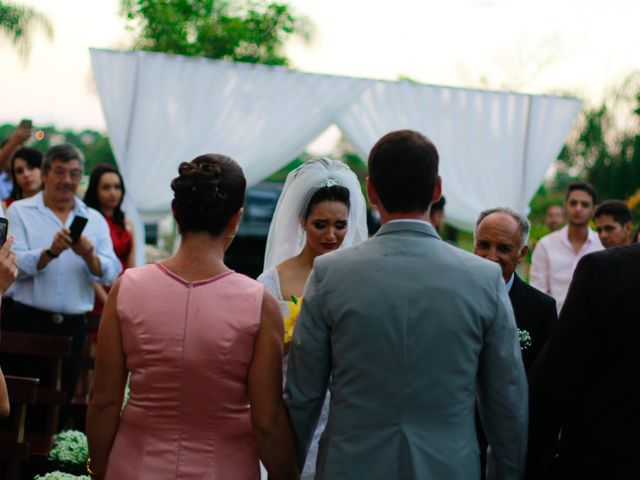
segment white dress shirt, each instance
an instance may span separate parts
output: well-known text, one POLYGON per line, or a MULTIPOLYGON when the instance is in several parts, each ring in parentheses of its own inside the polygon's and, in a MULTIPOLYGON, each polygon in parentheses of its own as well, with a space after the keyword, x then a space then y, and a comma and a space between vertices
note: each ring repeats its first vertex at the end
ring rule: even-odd
POLYGON ((530 273, 530 285, 551 296, 556 300, 557 310, 560 311, 566 296, 578 261, 585 255, 603 249, 597 233, 589 229, 587 239, 578 252, 576 253, 568 238, 568 225, 547 235, 539 240, 533 252, 530 273))
POLYGON ((10 295, 15 301, 38 309, 65 314, 81 314, 92 310, 94 302, 93 282, 109 285, 113 283, 121 271, 121 265, 113 250, 108 224, 100 213, 86 206, 80 199, 76 198, 74 208, 68 217, 65 226, 69 227, 77 214, 89 219, 82 234, 93 242, 95 255, 99 258, 102 273, 99 277, 92 274, 83 258, 75 253, 69 248, 53 259, 43 269, 38 270, 37 265, 43 250, 50 248, 55 234, 64 226, 61 222, 51 209, 45 206, 42 191, 33 197, 12 203, 7 212, 9 223, 9 232, 14 238, 13 249, 17 257, 19 271, 17 280, 11 288, 10 295))

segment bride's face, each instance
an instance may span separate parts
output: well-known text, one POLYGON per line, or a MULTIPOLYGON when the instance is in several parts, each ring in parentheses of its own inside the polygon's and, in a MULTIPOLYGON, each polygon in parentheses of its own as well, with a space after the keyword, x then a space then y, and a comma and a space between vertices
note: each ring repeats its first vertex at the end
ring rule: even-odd
POLYGON ((349 211, 346 205, 342 202, 330 200, 325 200, 313 206, 309 215, 303 223, 303 227, 306 233, 307 243, 307 247, 317 255, 320 255, 338 249, 342 243, 347 232, 349 211))

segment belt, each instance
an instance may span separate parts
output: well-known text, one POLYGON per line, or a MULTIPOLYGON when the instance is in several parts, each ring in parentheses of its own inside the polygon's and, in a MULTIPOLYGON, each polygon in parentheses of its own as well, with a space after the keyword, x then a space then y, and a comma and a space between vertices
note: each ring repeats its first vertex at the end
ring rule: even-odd
POLYGON ((85 322, 85 314, 66 314, 59 312, 54 312, 43 310, 14 301, 12 307, 16 313, 24 314, 34 318, 45 320, 49 320, 58 325, 66 321, 71 322, 85 322))

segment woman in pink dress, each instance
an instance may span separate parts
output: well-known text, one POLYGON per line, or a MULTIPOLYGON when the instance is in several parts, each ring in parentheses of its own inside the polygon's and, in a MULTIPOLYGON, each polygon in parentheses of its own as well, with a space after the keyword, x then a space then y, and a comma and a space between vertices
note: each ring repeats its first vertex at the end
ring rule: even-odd
POLYGON ((127 270, 115 284, 106 302, 98 338, 96 371, 87 420, 90 459, 87 469, 97 478, 120 480, 147 479, 203 479, 258 480, 260 459, 273 479, 294 479, 298 478, 292 436, 282 399, 283 328, 278 301, 260 284, 227 268, 223 261, 224 252, 232 241, 241 218, 245 181, 241 168, 230 158, 219 155, 203 155, 188 163, 180 164, 179 176, 171 182, 174 195, 172 208, 182 236, 182 243, 177 253, 164 262, 127 270), (121 408, 127 373, 131 373, 129 399, 121 415, 121 408))

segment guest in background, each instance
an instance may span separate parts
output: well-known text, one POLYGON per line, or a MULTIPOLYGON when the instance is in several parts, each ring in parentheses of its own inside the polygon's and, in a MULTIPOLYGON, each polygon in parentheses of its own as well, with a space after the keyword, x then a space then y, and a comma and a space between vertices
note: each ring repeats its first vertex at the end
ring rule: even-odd
POLYGON ((608 200, 599 205, 595 211, 595 218, 596 230, 601 242, 605 248, 610 248, 625 245, 631 243, 632 221, 632 212, 625 202, 618 200, 608 200))
POLYGON ((594 187, 587 183, 574 183, 568 186, 564 207, 567 214, 568 224, 562 228, 543 237, 539 240, 533 252, 530 273, 530 282, 532 286, 556 299, 556 308, 560 311, 576 266, 581 257, 589 253, 604 249, 596 233, 590 229, 589 223, 593 215, 597 199, 597 195, 594 187))
POLYGON ((15 152, 32 136, 32 126, 30 120, 23 120, 9 138, 2 142, 0 149, 0 199, 4 200, 8 198, 11 192, 12 187, 10 177, 6 174, 9 170, 9 162, 15 152))
POLYGON ((29 198, 41 191, 43 187, 42 172, 42 165, 43 153, 34 148, 25 147, 18 149, 11 160, 10 169, 12 188, 10 195, 4 202, 7 209, 14 201, 29 198))
POLYGON ((632 236, 632 243, 640 243, 640 224, 632 236))
POLYGON ((178 252, 166 261, 127 270, 116 282, 108 297, 99 331, 95 376, 87 419, 87 430, 91 459, 88 465, 89 473, 106 480, 163 479, 170 478, 259 480, 259 457, 273 480, 298 478, 292 435, 282 397, 283 323, 278 302, 260 283, 229 269, 224 263, 224 254, 235 236, 242 214, 246 183, 241 167, 227 156, 209 154, 181 164, 178 177, 171 184, 174 194, 172 208, 182 239, 178 252), (129 400, 122 411, 123 396, 128 372, 131 372, 129 400))
POLYGON ((522 357, 527 372, 550 337, 554 325, 557 320, 556 305, 554 299, 524 282, 516 273, 516 267, 529 250, 527 245, 530 228, 530 221, 510 208, 494 208, 482 212, 478 218, 474 235, 474 253, 500 265, 514 312, 517 328, 530 334, 531 344, 522 350, 522 357))
POLYGON ((430 214, 429 221, 438 233, 440 232, 440 227, 444 222, 445 214, 444 209, 446 202, 445 196, 441 196, 441 198, 436 202, 432 204, 430 214))
MULTIPOLYGON (((73 337, 71 356, 63 362, 62 386, 69 400, 73 395, 80 366, 80 358, 86 334, 86 313, 92 309, 94 302, 93 281, 111 285, 122 269, 114 253, 107 223, 98 212, 86 206, 76 195, 84 167, 84 155, 75 147, 68 144, 61 144, 50 148, 44 158, 43 167, 44 190, 29 198, 14 203, 8 208, 9 230, 15 241, 14 249, 18 259, 19 275, 11 291, 13 301, 3 320, 3 329, 21 332, 73 337), (76 216, 86 217, 88 221, 79 239, 73 243, 69 228, 76 216)), ((50 365, 16 363, 4 365, 7 373, 38 377, 47 387, 51 370, 50 365)))
POLYGON ((553 480, 624 480, 638 478, 640 416, 637 409, 640 404, 638 339, 640 335, 640 303, 637 299, 640 267, 640 245, 633 244, 586 255, 578 264, 554 333, 530 371, 530 425, 528 467, 528 479, 553 480))
POLYGON ((544 218, 544 223, 550 233, 560 229, 565 223, 564 214, 562 207, 554 204, 549 206, 546 211, 544 218))
MULTIPOLYGON (((95 167, 90 176, 89 183, 84 199, 86 205, 102 213, 108 224, 114 251, 120 262, 123 270, 135 266, 135 241, 133 224, 125 215, 121 207, 124 199, 125 191, 124 183, 121 174, 114 166, 107 164, 102 164, 95 167)), ((103 286, 97 282, 93 284, 96 298, 92 316, 100 317, 110 286, 103 286)))
MULTIPOLYGON (((528 251, 528 243, 530 221, 510 208, 494 208, 482 212, 478 217, 474 234, 474 254, 500 265, 513 310, 518 329, 529 336, 530 342, 525 346, 521 345, 522 361, 527 372, 549 338, 557 318, 555 300, 524 282, 516 273, 516 267, 528 251)), ((478 416, 476 419, 483 480, 485 475, 487 441, 478 416)))
MULTIPOLYGON (((17 269, 16 256, 12 250, 13 240, 9 237, 0 250, 0 302, 4 293, 15 280, 17 276, 17 269)), ((9 415, 10 409, 8 394, 2 369, 0 367, 0 419, 9 415)))

